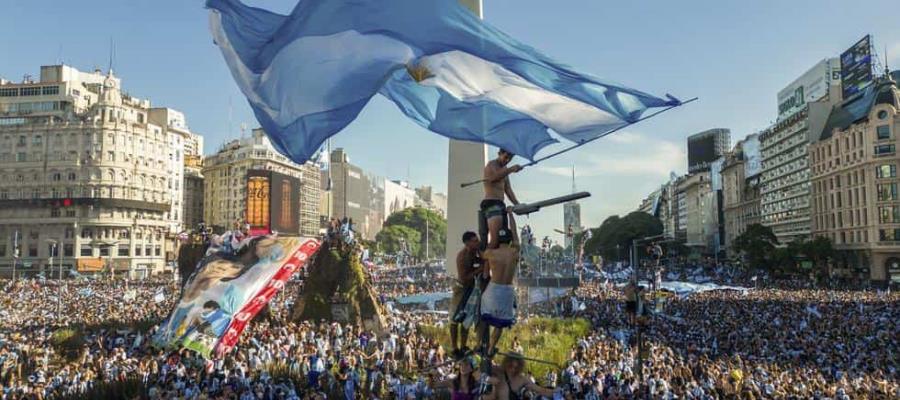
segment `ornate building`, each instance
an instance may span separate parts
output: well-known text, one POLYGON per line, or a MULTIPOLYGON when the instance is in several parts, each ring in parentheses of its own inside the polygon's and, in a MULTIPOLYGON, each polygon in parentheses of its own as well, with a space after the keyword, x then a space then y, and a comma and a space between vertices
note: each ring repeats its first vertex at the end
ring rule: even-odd
POLYGON ((18 275, 49 274, 49 258, 55 255, 53 277, 61 270, 76 270, 81 273, 94 273, 104 270, 140 277, 160 272, 166 263, 166 240, 181 227, 181 177, 186 142, 196 146, 196 136, 185 129, 171 129, 168 123, 154 124, 153 116, 169 114, 167 109, 153 109, 149 101, 133 97, 122 91, 121 80, 111 72, 83 72, 66 65, 42 66, 39 82, 27 79, 19 84, 0 79, 0 274, 9 276, 15 268, 18 275), (18 245, 18 259, 14 247, 18 245))
MULTIPOLYGON (((812 182, 812 232, 814 236, 822 236, 831 239, 837 252, 832 265, 834 274, 869 278, 874 281, 900 281, 900 201, 897 168, 900 158, 897 153, 898 137, 900 133, 900 91, 896 82, 887 76, 878 79, 861 95, 848 99, 833 108, 818 141, 810 147, 812 182)), ((895 72, 895 79, 900 76, 895 72)))

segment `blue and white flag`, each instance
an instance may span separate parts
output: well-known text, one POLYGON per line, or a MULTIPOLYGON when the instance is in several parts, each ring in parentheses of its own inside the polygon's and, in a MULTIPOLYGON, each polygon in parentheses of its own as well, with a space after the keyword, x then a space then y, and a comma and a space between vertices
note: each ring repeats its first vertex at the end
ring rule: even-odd
POLYGON ((449 138, 488 143, 533 160, 538 150, 557 141, 548 133, 548 128, 564 139, 580 144, 637 121, 646 109, 681 104, 671 96, 665 99, 585 75, 555 61, 480 20, 456 0, 350 0, 300 1, 289 16, 243 5, 239 0, 207 0, 212 33, 237 83, 275 146, 295 162, 308 161, 323 142, 352 122, 373 95, 380 93, 393 101, 407 115, 422 126, 449 138))

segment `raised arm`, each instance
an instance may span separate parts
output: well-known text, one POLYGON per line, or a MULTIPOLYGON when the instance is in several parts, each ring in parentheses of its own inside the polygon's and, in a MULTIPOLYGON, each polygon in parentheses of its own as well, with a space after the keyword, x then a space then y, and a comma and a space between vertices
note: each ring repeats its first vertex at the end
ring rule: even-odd
POLYGON ((553 398, 554 392, 555 394, 556 389, 552 388, 546 388, 538 385, 534 383, 529 380, 525 385, 527 389, 540 395, 546 397, 553 398))

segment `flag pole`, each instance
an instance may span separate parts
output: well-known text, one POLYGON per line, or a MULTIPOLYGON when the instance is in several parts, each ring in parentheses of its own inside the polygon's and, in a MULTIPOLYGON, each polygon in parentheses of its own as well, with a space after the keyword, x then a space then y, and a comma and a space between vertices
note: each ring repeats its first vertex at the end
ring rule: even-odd
MULTIPOLYGON (((558 156, 616 132, 627 127, 648 119, 670 110, 698 100, 699 98, 695 97, 685 101, 663 108, 629 123, 624 124, 599 136, 578 143, 528 163, 522 166, 523 168, 533 166, 548 159, 558 156)), ((484 182, 484 179, 464 183, 459 186, 463 188, 484 182)))

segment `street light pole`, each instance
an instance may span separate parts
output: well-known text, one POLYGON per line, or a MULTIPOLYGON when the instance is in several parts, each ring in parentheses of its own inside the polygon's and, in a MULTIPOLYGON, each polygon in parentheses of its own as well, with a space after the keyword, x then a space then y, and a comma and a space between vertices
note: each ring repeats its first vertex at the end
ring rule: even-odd
MULTIPOLYGON (((59 275, 59 282, 57 282, 57 302, 56 306, 57 312, 57 320, 61 317, 62 275, 62 266, 60 262, 59 275)), ((57 240, 53 239, 46 239, 46 243, 47 242, 51 244, 49 261, 50 263, 50 271, 47 275, 51 275, 53 270, 54 253, 57 253, 57 240)))

